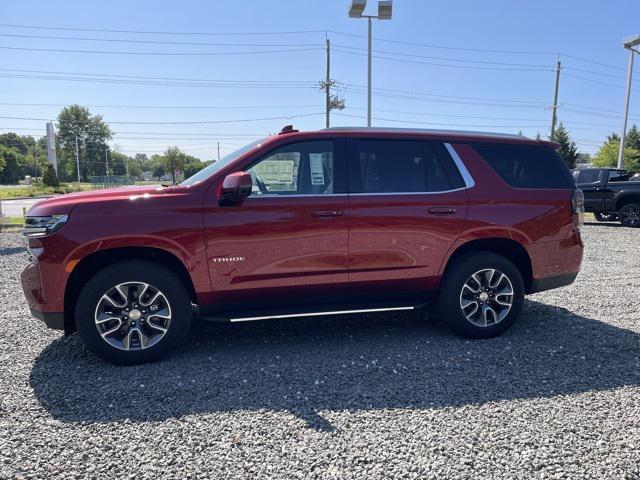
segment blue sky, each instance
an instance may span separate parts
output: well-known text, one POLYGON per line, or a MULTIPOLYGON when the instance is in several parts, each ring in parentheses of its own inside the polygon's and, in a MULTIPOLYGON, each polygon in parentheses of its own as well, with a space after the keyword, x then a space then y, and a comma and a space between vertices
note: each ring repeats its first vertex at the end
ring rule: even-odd
MULTIPOLYGON (((324 128, 324 97, 313 84, 325 77, 325 34, 332 42, 332 77, 340 83, 338 90, 348 108, 332 117, 332 126, 365 125, 366 21, 347 18, 348 0, 306 1, 118 1, 110 2, 1 0, 0 11, 0 48, 0 62, 0 116, 55 119, 61 105, 75 103, 88 105, 93 113, 100 113, 116 133, 113 143, 126 153, 158 153, 173 144, 203 159, 215 158, 218 140, 223 154, 252 139, 276 131, 289 122, 302 129, 324 128), (7 25, 183 33, 179 34, 146 34, 24 28, 7 25), (20 50, 14 48, 132 52, 152 52, 156 55, 113 54, 20 50), (159 53, 213 53, 217 55, 157 55, 159 53), (156 124, 160 122, 213 122, 185 124, 156 124), (31 37, 75 37, 89 40, 31 37), (216 44, 221 45, 187 45, 174 43, 216 44), (92 82, 70 80, 93 78, 92 82), (300 117, 267 119, 296 115, 300 117)), ((424 1, 394 0, 393 20, 374 22, 373 125, 498 131, 548 134, 557 52, 563 64, 559 116, 577 140, 582 151, 593 153, 606 134, 620 129, 628 53, 620 46, 623 37, 640 33, 640 3, 632 0, 606 2, 592 1, 424 1)), ((0 119, 0 128, 36 135, 44 134, 44 120, 0 119)), ((637 57, 630 115, 640 124, 640 61, 637 57)))

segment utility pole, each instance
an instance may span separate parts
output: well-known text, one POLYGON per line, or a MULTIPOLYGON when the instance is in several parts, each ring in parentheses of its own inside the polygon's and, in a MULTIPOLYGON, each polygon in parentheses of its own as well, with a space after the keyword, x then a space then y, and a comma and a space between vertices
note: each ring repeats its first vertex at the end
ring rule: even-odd
POLYGON ((80 191, 80 174, 79 155, 78 138, 76 135, 75 140, 76 153, 77 173, 78 191, 80 191))
POLYGON ((551 139, 553 139, 557 122, 558 97, 559 91, 559 84, 560 78, 561 64, 560 60, 557 61, 556 72, 555 89, 554 96, 554 100, 552 108, 552 112, 551 135, 551 139))
POLYGON ((220 161, 220 142, 217 142, 217 161, 220 161))
POLYGON ((105 154, 106 172, 107 180, 108 182, 109 172, 108 153, 108 148, 105 148, 105 154))
POLYGON ((330 89, 331 85, 330 74, 330 40, 327 36, 326 41, 326 67, 325 90, 326 126, 326 128, 330 128, 330 120, 331 100, 330 89))

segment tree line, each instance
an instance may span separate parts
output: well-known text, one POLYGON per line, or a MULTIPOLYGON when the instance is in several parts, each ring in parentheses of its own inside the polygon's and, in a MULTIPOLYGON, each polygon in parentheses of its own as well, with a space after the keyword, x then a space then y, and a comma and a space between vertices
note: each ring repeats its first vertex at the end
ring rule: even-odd
MULTIPOLYGON (((570 169, 574 169, 579 159, 581 163, 590 163, 597 167, 616 167, 618 154, 620 149, 620 136, 614 133, 607 136, 595 155, 593 156, 579 152, 575 141, 572 140, 568 131, 561 122, 559 127, 550 139, 557 142, 560 146, 558 150, 559 155, 570 169)), ((634 124, 629 130, 625 137, 625 143, 623 157, 623 168, 634 173, 640 172, 640 129, 634 124)))
POLYGON ((130 156, 109 148, 108 143, 113 137, 113 133, 101 115, 92 115, 88 108, 78 105, 64 107, 58 116, 56 128, 57 177, 53 168, 47 161, 47 147, 46 136, 36 138, 30 135, 21 135, 12 132, 0 134, 0 184, 16 184, 27 175, 37 178, 42 176, 45 183, 51 185, 60 181, 67 182, 77 181, 78 175, 78 162, 76 162, 76 150, 79 158, 79 172, 81 181, 86 182, 93 177, 111 175, 141 178, 144 171, 148 172, 159 181, 165 176, 169 176, 174 184, 180 177, 187 178, 211 163, 185 153, 177 147, 171 147, 161 154, 149 156, 140 153, 130 156))
MULTIPOLYGON (((88 108, 78 105, 72 105, 62 109, 57 120, 56 148, 58 160, 57 177, 47 159, 46 136, 38 138, 28 135, 21 135, 12 132, 0 134, 0 184, 16 184, 26 176, 43 177, 45 184, 54 185, 60 181, 71 182, 76 181, 78 177, 76 150, 80 159, 80 179, 85 182, 96 176, 114 175, 141 178, 143 172, 148 172, 159 181, 167 175, 174 184, 180 177, 187 178, 211 163, 182 152, 178 147, 171 147, 161 154, 149 156, 140 153, 130 157, 118 151, 109 150, 108 143, 113 137, 113 133, 101 115, 92 115, 88 108), (108 155, 109 172, 104 155, 108 155)), ((592 156, 579 152, 576 142, 572 140, 569 132, 561 122, 551 139, 559 143, 558 153, 570 169, 575 168, 577 163, 590 163, 598 167, 616 167, 621 138, 614 133, 606 137, 596 154, 592 156)), ((624 153, 624 168, 632 172, 640 172, 640 129, 634 124, 626 135, 624 153)))

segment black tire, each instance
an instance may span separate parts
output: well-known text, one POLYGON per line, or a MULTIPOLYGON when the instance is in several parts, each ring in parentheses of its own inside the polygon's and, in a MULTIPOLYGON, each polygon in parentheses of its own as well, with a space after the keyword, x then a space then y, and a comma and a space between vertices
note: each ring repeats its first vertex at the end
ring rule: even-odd
MULTIPOLYGON (((122 365, 132 365, 156 361, 164 356, 178 345, 184 338, 189 328, 192 312, 190 296, 183 282, 168 268, 150 261, 138 260, 140 261, 123 261, 107 267, 95 274, 86 284, 78 296, 75 311, 75 322, 77 330, 86 347, 97 356, 111 363, 122 365), (96 321, 96 313, 100 303, 107 292, 113 291, 116 285, 137 282, 149 284, 163 295, 160 301, 165 308, 168 303, 169 323, 161 325, 167 329, 162 335, 160 330, 152 329, 148 331, 161 339, 145 348, 139 348, 142 343, 142 337, 138 335, 138 349, 124 350, 114 346, 102 337, 96 321)), ((146 328, 150 329, 152 315, 151 310, 145 313, 138 322, 138 328, 142 330, 146 315, 148 316, 146 328)), ((134 324, 133 315, 127 320, 134 324)), ((124 311, 112 314, 119 317, 124 311)), ((156 318, 154 322, 167 321, 156 318)), ((118 335, 118 329, 114 335, 118 335)))
POLYGON ((626 227, 636 228, 640 227, 640 204, 634 203, 630 203, 625 205, 620 209, 619 214, 619 219, 621 224, 626 227))
MULTIPOLYGON (((524 284, 521 273, 513 263, 503 256, 491 252, 479 251, 465 254, 457 258, 447 268, 439 289, 437 303, 438 313, 452 331, 470 338, 489 338, 499 335, 508 329, 517 319, 522 309, 524 298, 524 284), (502 273, 506 276, 512 288, 513 296, 504 298, 512 300, 511 306, 502 319, 485 326, 480 326, 467 319, 461 305, 461 296, 465 284, 476 272, 493 269, 502 273)), ((494 298, 485 301, 488 308, 498 298, 494 298)), ((496 307, 504 309, 504 307, 496 305, 496 307)), ((478 300, 475 305, 479 306, 478 300)))
POLYGON ((601 222, 605 222, 614 221, 618 219, 618 217, 616 214, 608 212, 594 212, 594 216, 597 221, 601 222))

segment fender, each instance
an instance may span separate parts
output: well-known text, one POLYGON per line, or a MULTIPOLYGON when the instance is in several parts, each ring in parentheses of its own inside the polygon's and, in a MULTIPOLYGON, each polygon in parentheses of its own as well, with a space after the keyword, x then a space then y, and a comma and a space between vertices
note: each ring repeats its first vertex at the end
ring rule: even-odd
POLYGON ((532 242, 523 232, 516 229, 502 226, 483 226, 473 229, 467 230, 458 237, 457 241, 453 243, 447 252, 440 266, 439 273, 439 278, 441 278, 452 256, 463 246, 475 240, 489 241, 493 239, 508 240, 518 242, 526 251, 526 245, 532 242))

